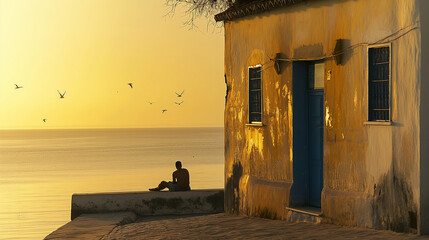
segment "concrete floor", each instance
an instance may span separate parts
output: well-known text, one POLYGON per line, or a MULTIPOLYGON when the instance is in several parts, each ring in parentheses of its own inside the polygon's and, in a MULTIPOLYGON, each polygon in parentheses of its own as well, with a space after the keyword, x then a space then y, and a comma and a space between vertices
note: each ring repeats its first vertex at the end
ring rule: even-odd
POLYGON ((168 216, 146 217, 138 219, 136 223, 127 224, 115 227, 112 231, 105 235, 102 239, 106 240, 121 239, 228 239, 429 239, 429 236, 419 236, 411 234, 403 234, 386 231, 382 231, 359 228, 352 228, 326 224, 295 223, 257 218, 252 218, 241 216, 233 216, 222 213, 220 214, 177 216, 168 216))

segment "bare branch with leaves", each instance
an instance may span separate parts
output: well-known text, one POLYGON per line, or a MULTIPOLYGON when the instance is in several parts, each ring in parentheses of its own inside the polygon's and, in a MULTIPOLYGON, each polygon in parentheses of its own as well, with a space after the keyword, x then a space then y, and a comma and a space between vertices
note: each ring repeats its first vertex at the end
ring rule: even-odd
POLYGON ((198 18, 205 17, 210 23, 214 23, 214 15, 225 10, 236 2, 236 0, 166 0, 166 4, 170 10, 167 15, 174 15, 175 11, 178 6, 183 6, 185 10, 185 13, 188 17, 184 24, 185 25, 190 26, 190 28, 196 28, 195 22, 198 18))

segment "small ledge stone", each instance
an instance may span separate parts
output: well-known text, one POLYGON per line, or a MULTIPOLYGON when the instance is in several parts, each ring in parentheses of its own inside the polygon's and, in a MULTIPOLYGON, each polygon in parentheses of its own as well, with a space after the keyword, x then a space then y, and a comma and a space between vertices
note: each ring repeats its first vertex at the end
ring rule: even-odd
POLYGON ((393 125, 391 121, 366 121, 365 123, 364 121, 364 125, 373 126, 391 126, 393 125))
POLYGON ((261 123, 250 123, 245 125, 248 127, 264 127, 266 126, 261 123))

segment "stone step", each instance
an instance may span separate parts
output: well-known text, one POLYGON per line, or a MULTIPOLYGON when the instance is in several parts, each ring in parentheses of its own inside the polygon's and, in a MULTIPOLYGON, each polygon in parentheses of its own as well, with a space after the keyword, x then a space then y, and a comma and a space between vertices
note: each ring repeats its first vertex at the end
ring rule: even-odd
POLYGON ((286 207, 287 214, 286 221, 291 222, 302 222, 319 224, 323 222, 322 221, 321 209, 319 208, 307 206, 308 207, 296 207, 294 208, 286 207))

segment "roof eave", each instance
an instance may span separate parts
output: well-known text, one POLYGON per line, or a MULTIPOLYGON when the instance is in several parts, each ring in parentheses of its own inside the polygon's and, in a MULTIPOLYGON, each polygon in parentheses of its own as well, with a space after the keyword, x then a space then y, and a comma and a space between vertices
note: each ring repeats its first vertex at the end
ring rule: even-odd
POLYGON ((264 1, 255 1, 251 3, 240 6, 233 6, 224 11, 220 13, 215 15, 215 19, 218 23, 218 21, 228 21, 243 17, 260 13, 268 11, 274 9, 292 5, 309 0, 266 0, 264 1))

